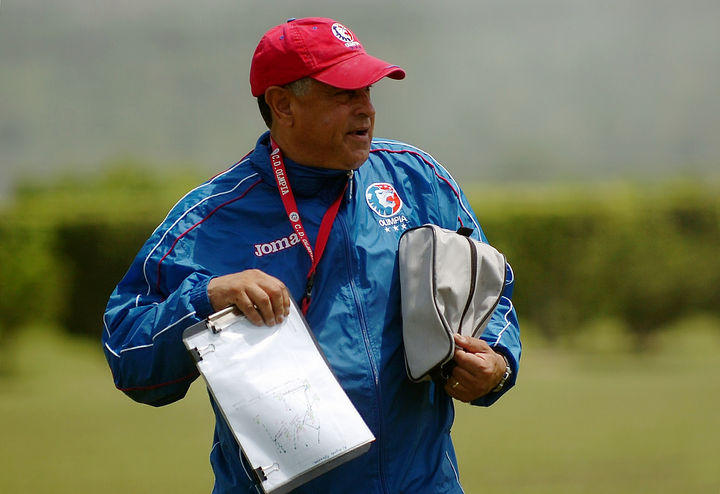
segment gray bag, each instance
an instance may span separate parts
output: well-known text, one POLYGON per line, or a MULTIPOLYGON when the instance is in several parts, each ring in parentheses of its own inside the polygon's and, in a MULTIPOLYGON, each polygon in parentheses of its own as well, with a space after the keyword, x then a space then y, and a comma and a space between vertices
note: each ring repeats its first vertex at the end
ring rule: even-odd
POLYGON ((469 238, 472 229, 462 228, 456 232, 429 224, 404 231, 399 243, 399 269, 406 368, 410 381, 417 382, 432 378, 440 382, 446 380, 454 364, 454 333, 476 337, 482 333, 499 301, 505 284, 506 260, 502 254, 488 244, 469 238))

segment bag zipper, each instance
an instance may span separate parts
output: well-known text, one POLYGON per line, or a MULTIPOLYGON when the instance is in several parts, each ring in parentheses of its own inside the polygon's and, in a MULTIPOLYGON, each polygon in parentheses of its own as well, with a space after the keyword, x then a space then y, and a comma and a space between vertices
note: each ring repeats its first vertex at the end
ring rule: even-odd
POLYGON ((476 287, 477 257, 477 253, 476 248, 472 240, 468 237, 466 237, 469 244, 471 260, 470 279, 470 287, 467 301, 460 320, 457 333, 461 335, 462 325, 472 301, 476 287))

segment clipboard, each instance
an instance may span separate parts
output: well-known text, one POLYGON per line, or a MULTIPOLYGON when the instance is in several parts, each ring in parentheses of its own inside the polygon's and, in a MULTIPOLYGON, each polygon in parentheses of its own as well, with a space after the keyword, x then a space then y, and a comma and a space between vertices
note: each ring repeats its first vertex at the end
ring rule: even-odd
POLYGON ((192 356, 211 393, 240 446, 240 451, 251 467, 256 485, 266 494, 283 494, 336 467, 366 452, 375 438, 339 384, 296 303, 292 300, 289 316, 281 323, 271 327, 253 325, 233 306, 213 314, 209 318, 186 329, 183 333, 183 342, 192 356))

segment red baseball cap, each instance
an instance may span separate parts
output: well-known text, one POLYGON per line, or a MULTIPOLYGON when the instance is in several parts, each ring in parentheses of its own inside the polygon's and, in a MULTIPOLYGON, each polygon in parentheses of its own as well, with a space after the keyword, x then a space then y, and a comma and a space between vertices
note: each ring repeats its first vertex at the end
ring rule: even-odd
POLYGON ((250 83, 253 96, 257 97, 263 94, 268 87, 276 85, 284 85, 305 77, 310 77, 321 82, 343 89, 359 89, 370 85, 387 76, 393 79, 402 79, 406 76, 403 69, 368 54, 352 32, 342 24, 327 18, 303 18, 290 20, 267 31, 258 44, 252 59, 250 71, 250 83))

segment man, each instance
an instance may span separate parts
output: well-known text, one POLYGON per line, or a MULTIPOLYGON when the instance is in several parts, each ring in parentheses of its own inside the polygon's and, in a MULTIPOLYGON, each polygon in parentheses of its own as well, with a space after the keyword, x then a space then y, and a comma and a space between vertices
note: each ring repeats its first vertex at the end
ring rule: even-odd
MULTIPOLYGON (((350 30, 329 18, 291 20, 266 32, 255 51, 250 72, 251 88, 270 131, 260 137, 254 150, 237 164, 182 197, 148 241, 110 299, 105 316, 104 345, 117 387, 137 401, 159 406, 181 399, 198 374, 180 339, 184 328, 233 303, 255 324, 272 326, 287 316, 291 296, 302 303, 309 324, 340 383, 377 438, 368 452, 297 489, 302 493, 461 493, 450 429, 454 417, 452 398, 488 406, 514 384, 520 353, 519 330, 511 301, 512 273, 509 269, 505 291, 481 339, 457 337, 456 367, 444 388, 431 382, 412 384, 405 375, 397 257, 398 239, 405 229, 430 222, 453 230, 463 225, 474 229, 473 237, 485 239, 456 181, 431 156, 414 147, 394 141, 372 139, 375 113, 370 97, 370 86, 384 77, 403 79, 404 70, 368 55, 350 30)), ((249 470, 227 425, 213 402, 217 420, 211 456, 217 493, 255 492, 249 470)))

